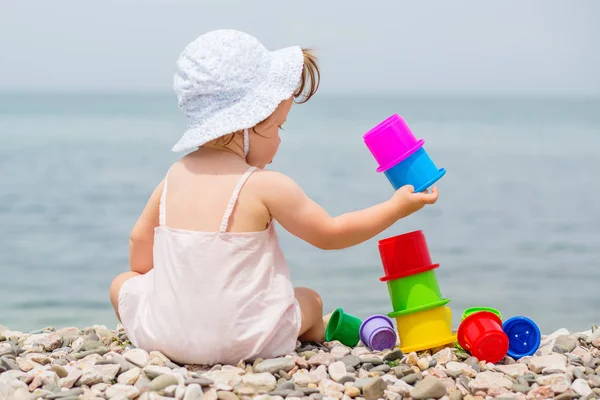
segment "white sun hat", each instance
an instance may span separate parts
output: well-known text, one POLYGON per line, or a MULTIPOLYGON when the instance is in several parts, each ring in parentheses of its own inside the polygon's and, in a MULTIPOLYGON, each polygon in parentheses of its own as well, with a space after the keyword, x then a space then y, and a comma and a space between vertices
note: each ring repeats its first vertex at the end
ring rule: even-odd
MULTIPOLYGON (((304 62, 303 53, 299 46, 293 46, 274 51, 270 51, 253 36, 236 30, 224 29, 209 32, 200 36, 185 47, 177 62, 177 71, 174 77, 174 87, 180 108, 186 117, 188 126, 186 131, 172 149, 177 152, 184 151, 197 147, 227 134, 252 127, 264 120, 274 112, 280 102, 291 97, 299 84, 304 62)), ((247 140, 245 140, 245 151, 247 154, 247 140)))

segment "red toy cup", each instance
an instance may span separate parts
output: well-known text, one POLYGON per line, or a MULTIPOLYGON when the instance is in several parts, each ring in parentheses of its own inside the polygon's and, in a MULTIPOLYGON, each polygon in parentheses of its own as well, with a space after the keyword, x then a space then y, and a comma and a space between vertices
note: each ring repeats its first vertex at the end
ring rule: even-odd
POLYGON ((432 262, 425 237, 421 230, 411 232, 380 240, 378 244, 381 259, 385 275, 389 277, 400 277, 409 275, 411 271, 416 270, 423 269, 432 265, 432 262))
POLYGON ((457 337, 460 346, 482 361, 496 363, 503 359, 508 352, 509 342, 507 335, 502 331, 502 321, 496 314, 487 311, 483 311, 472 314, 464 319, 458 328, 457 337))

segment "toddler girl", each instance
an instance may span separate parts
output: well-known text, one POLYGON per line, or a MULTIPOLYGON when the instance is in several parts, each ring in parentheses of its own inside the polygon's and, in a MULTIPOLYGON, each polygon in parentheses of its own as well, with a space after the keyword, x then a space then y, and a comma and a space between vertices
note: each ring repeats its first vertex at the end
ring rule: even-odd
POLYGON ((188 129, 173 148, 174 152, 193 150, 173 164, 153 193, 131 233, 130 246, 130 270, 116 277, 109 290, 112 304, 132 343, 139 348, 160 351, 179 364, 236 364, 241 360, 276 357, 294 351, 297 340, 322 342, 325 338, 321 296, 309 288, 293 288, 285 259, 279 247, 273 219, 294 235, 321 249, 343 249, 370 239, 404 217, 437 200, 438 191, 415 193, 410 185, 399 189, 389 200, 370 208, 333 217, 308 197, 292 179, 280 173, 263 169, 274 157, 281 142, 277 132, 285 122, 293 101, 305 102, 317 91, 320 75, 316 59, 310 51, 294 46, 271 52, 252 36, 235 30, 216 30, 200 36, 184 49, 177 63, 174 85, 180 107, 188 119, 188 129))

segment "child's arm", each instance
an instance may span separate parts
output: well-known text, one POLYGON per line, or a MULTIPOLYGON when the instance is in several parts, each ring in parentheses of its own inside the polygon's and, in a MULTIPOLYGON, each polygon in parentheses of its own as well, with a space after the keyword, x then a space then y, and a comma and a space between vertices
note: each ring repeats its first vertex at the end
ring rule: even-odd
POLYGON ((153 268, 153 256, 154 230, 159 224, 159 207, 161 194, 163 189, 164 181, 161 181, 159 185, 155 188, 142 213, 132 230, 130 238, 130 269, 141 274, 145 274, 153 268))
POLYGON ((436 203, 438 196, 437 188, 433 188, 431 193, 414 193, 412 186, 406 186, 396 191, 390 200, 365 209, 344 214, 337 217, 332 217, 320 206, 308 197, 292 179, 280 173, 269 171, 260 171, 261 179, 257 179, 263 201, 273 217, 290 233, 321 249, 340 249, 350 247, 361 243, 377 235, 389 227, 399 219, 407 216, 421 209, 427 204, 436 203))

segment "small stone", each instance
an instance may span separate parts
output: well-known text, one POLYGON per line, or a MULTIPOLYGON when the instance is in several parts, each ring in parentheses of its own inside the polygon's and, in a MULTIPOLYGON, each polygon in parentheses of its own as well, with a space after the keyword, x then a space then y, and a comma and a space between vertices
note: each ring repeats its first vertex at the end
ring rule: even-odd
POLYGON ((370 363, 376 366, 383 364, 383 359, 372 355, 366 355, 360 357, 363 363, 370 363))
POLYGON ((273 374, 278 372, 281 370, 288 372, 296 366, 296 361, 292 358, 283 357, 281 358, 267 359, 253 366, 254 371, 257 373, 265 373, 265 372, 273 374))
POLYGON ((129 362, 135 365, 140 368, 145 367, 149 359, 149 353, 142 349, 132 349, 123 353, 123 357, 129 362))
POLYGON ((357 387, 353 386, 353 387, 347 387, 344 393, 345 395, 351 398, 354 398, 360 396, 361 392, 357 387))
POLYGON ((327 353, 317 353, 308 360, 308 364, 311 366, 316 366, 323 365, 328 366, 335 361, 334 357, 327 353))
POLYGON ((191 383, 185 390, 185 396, 184 394, 183 400, 202 400, 204 396, 203 391, 200 385, 195 383, 191 383))
POLYGON ((408 355, 406 362, 409 366, 417 366, 418 360, 419 362, 419 358, 416 353, 417 352, 410 352, 408 355))
POLYGON ((527 394, 531 389, 531 387, 527 384, 523 384, 517 383, 519 384, 513 384, 512 389, 512 391, 527 394))
POLYGON ((417 365, 421 370, 422 371, 427 370, 429 367, 429 360, 426 358, 420 358, 417 363, 417 365))
POLYGON ((142 370, 138 367, 134 367, 123 373, 118 376, 117 381, 118 383, 128 385, 134 385, 135 383, 138 379, 140 375, 142 370))
POLYGON ((436 360, 438 364, 440 364, 444 365, 451 361, 455 361, 456 357, 453 352, 451 348, 445 348, 435 354, 432 358, 436 360))
POLYGON ((414 371, 410 366, 406 365, 399 365, 399 366, 392 368, 392 372, 399 378, 401 378, 412 373, 414 373, 414 371))
POLYGON ((116 376, 118 372, 120 367, 117 365, 95 365, 90 369, 84 372, 83 374, 77 382, 78 386, 88 385, 86 386, 91 386, 97 383, 104 382, 111 382, 116 376))
POLYGON ((592 390, 586 380, 581 379, 577 379, 575 380, 574 380, 571 386, 574 391, 578 394, 583 397, 587 397, 593 393, 592 390))
POLYGON ((463 395, 461 391, 459 390, 452 390, 449 394, 449 400, 463 400, 463 395))
POLYGON ((53 371, 57 374, 59 378, 64 378, 68 376, 68 371, 67 373, 66 369, 59 365, 54 365, 50 368, 52 372, 53 371))
POLYGON ((511 364, 509 365, 496 365, 494 369, 505 374, 515 378, 524 374, 530 372, 526 364, 511 364))
POLYGON ((297 384, 300 386, 306 386, 311 383, 318 384, 320 380, 320 378, 312 373, 306 372, 298 372, 293 375, 292 380, 297 384))
POLYGON ((534 400, 541 399, 539 400, 552 398, 554 397, 554 393, 550 387, 546 386, 540 386, 531 389, 527 396, 527 399, 536 399, 534 400))
POLYGON ((379 372, 386 373, 390 371, 391 369, 391 367, 389 365, 383 364, 372 368, 371 371, 372 372, 379 372))
POLYGON ((574 398, 575 397, 573 393, 569 392, 568 392, 557 395, 552 399, 555 400, 570 400, 574 398))
POLYGON ((331 379, 337 382, 345 376, 347 375, 346 366, 342 361, 337 361, 329 365, 328 370, 331 379))
POLYGON ((555 353, 547 355, 532 357, 528 363, 529 369, 535 373, 539 373, 548 368, 552 368, 553 370, 560 369, 564 372, 566 369, 566 363, 567 359, 564 355, 555 353))
POLYGON ((362 360, 358 357, 353 355, 348 355, 339 360, 342 362, 348 367, 356 367, 361 364, 362 360))
POLYGON ((239 397, 235 394, 231 392, 227 391, 218 391, 217 394, 218 399, 221 400, 239 400, 239 397))
POLYGON ((470 356, 464 360, 464 363, 472 368, 476 373, 481 372, 481 368, 479 364, 479 360, 475 357, 470 356))
POLYGON ((343 384, 347 383, 348 382, 355 382, 356 380, 356 378, 352 376, 348 375, 344 376, 338 381, 338 383, 343 384))
POLYGON ((442 382, 438 379, 431 376, 426 376, 423 380, 416 384, 415 388, 411 392, 411 398, 418 400, 433 398, 440 398, 446 394, 446 388, 442 382))
POLYGON ((246 375, 242 375, 242 383, 247 384, 253 385, 253 386, 257 387, 257 391, 262 391, 269 392, 273 390, 276 386, 276 378, 272 374, 264 372, 266 373, 261 373, 246 375))
POLYGON ((383 358, 383 361, 394 361, 403 358, 404 354, 403 353, 400 349, 395 349, 386 354, 383 358))
POLYGON ((367 382, 364 386, 362 390, 365 400, 376 400, 382 397, 385 389, 387 388, 387 384, 383 379, 379 378, 375 378, 367 382))
POLYGON ((411 385, 414 385, 421 377, 421 375, 417 373, 413 373, 408 375, 407 375, 402 378, 403 381, 411 385))
POLYGON ((109 352, 110 350, 106 347, 102 346, 95 349, 90 350, 77 353, 73 354, 74 359, 82 359, 92 354, 103 355, 109 352))
POLYGON ((45 400, 53 400, 68 397, 74 396, 78 396, 84 393, 84 389, 80 388, 76 388, 70 390, 58 392, 59 393, 53 393, 45 396, 45 400))
POLYGON ((119 397, 125 397, 131 399, 136 398, 139 394, 139 390, 134 386, 126 385, 117 383, 106 389, 106 395, 108 398, 119 397))
POLYGON ((588 382, 591 388, 600 388, 600 376, 596 375, 592 375, 588 377, 588 382))
POLYGON ((4 364, 9 370, 20 370, 19 366, 10 358, 6 356, 2 356, 1 358, 0 356, 0 364, 4 364))
POLYGON ((469 382, 469 387, 473 390, 487 390, 494 387, 499 387, 510 388, 513 386, 513 382, 505 377, 502 373, 493 372, 489 371, 485 371, 478 374, 474 379, 469 382))
POLYGON ((152 365, 147 365, 147 366, 143 368, 143 371, 149 379, 154 379, 159 376, 166 374, 169 374, 173 371, 167 367, 163 367, 152 365))
POLYGON ((350 354, 350 349, 344 346, 336 346, 331 350, 330 354, 336 359, 340 359, 350 354))
POLYGON ((165 374, 163 375, 158 376, 151 381, 150 387, 152 391, 160 391, 171 385, 176 385, 179 383, 174 375, 169 375, 165 374))
POLYGON ((211 385, 215 382, 212 380, 202 376, 199 377, 185 380, 185 385, 197 384, 202 387, 206 387, 211 385))
POLYGON ((373 364, 369 363, 365 363, 362 365, 362 369, 366 371, 369 371, 374 368, 373 364))

